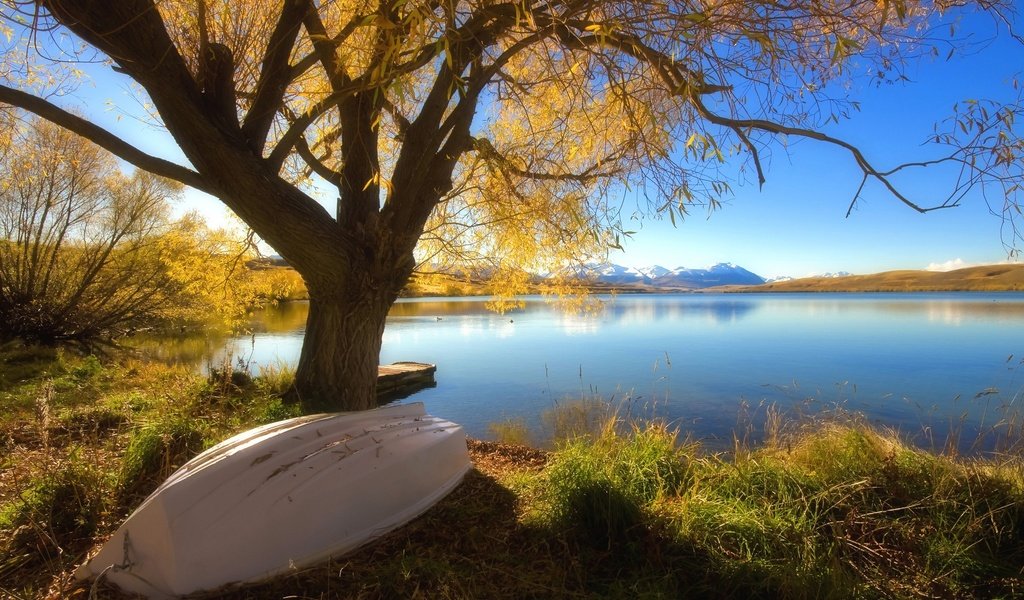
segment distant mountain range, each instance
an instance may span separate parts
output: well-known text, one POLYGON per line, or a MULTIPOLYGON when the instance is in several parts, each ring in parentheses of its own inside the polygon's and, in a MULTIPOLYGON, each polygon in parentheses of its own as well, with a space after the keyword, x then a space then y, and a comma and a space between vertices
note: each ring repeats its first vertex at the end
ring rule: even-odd
POLYGON ((595 284, 612 287, 670 289, 700 289, 728 285, 759 285, 767 282, 764 278, 736 265, 729 263, 720 263, 707 268, 694 268, 680 267, 670 269, 657 265, 638 268, 608 263, 591 266, 587 272, 579 274, 595 284))
MULTIPOLYGON (((784 281, 792 278, 781 277, 768 280, 742 267, 729 263, 720 263, 707 268, 696 268, 678 267, 671 269, 658 265, 636 268, 610 263, 588 265, 576 274, 596 288, 604 288, 646 291, 662 289, 671 290, 693 290, 721 286, 755 286, 770 282, 784 281)), ((445 273, 457 277, 486 282, 492 274, 487 268, 468 271, 434 268, 434 272, 445 273)), ((287 266, 287 262, 277 254, 260 260, 259 265, 287 266)), ((546 275, 538 275, 535 281, 539 283, 545 279, 546 275)))
MULTIPOLYGON (((669 269, 658 265, 636 268, 607 263, 589 266, 578 275, 587 281, 593 291, 655 292, 661 290, 681 291, 730 286, 726 291, 743 292, 783 292, 806 291, 855 292, 871 291, 890 292, 971 290, 976 291, 1024 291, 1024 264, 1001 264, 964 268, 946 272, 900 270, 867 275, 856 275, 840 272, 796 279, 789 277, 764 278, 734 264, 722 263, 703 269, 680 267, 669 269)), ((487 288, 488 272, 478 270, 471 273, 447 273, 452 279, 444 289, 426 289, 413 285, 411 295, 470 295, 491 293, 487 288)), ((253 268, 288 265, 280 256, 273 256, 253 263, 253 268)), ((542 284, 545 277, 538 274, 533 283, 542 284)))

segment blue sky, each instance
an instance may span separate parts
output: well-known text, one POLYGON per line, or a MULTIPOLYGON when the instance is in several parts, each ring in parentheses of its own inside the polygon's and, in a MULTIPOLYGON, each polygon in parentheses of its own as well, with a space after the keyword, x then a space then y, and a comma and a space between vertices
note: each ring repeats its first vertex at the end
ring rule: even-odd
MULTIPOLYGON (((861 178, 850 156, 841 150, 804 139, 785 149, 776 144, 767 164, 767 182, 760 191, 755 182, 737 182, 724 207, 709 216, 697 211, 674 227, 667 219, 645 218, 639 222, 624 222, 625 228, 638 231, 623 252, 613 251, 609 260, 629 266, 703 267, 720 262, 733 262, 763 276, 800 276, 839 271, 869 273, 895 269, 921 269, 940 264, 988 264, 1008 260, 1000 235, 1001 224, 977 194, 966 199, 961 207, 920 215, 874 187, 869 189, 849 219, 844 215, 861 178)), ((861 110, 849 120, 824 128, 825 132, 858 145, 879 169, 936 155, 936 150, 922 145, 934 123, 952 114, 953 103, 970 98, 1016 99, 1017 93, 1010 84, 1024 66, 1024 45, 1002 36, 973 55, 921 61, 909 66, 909 83, 876 87, 860 82, 848 89, 849 97, 861 103, 861 110)), ((125 79, 97 73, 95 86, 84 85, 76 94, 90 117, 148 152, 184 163, 184 159, 165 133, 148 127, 122 111, 139 111, 125 79), (109 108, 111 103, 122 107, 121 111, 109 108)), ((925 206, 945 189, 938 173, 925 172, 900 179, 902 191, 925 206)), ((200 211, 213 224, 226 223, 226 210, 218 200, 190 190, 179 209, 200 211)), ((981 40, 995 35, 994 27, 987 19, 978 21, 973 33, 981 40)))
MULTIPOLYGON (((876 187, 870 188, 848 219, 845 213, 860 181, 860 172, 847 152, 817 142, 802 140, 785 150, 775 146, 763 190, 754 181, 736 185, 726 206, 708 217, 698 211, 674 227, 666 220, 645 220, 624 253, 614 252, 612 261, 631 266, 701 267, 720 262, 733 262, 763 276, 801 276, 839 271, 870 273, 896 269, 922 269, 947 264, 986 264, 1007 261, 1007 250, 1000 239, 1001 219, 992 215, 980 194, 969 195, 960 207, 920 215, 876 187)), ((856 144, 879 169, 936 155, 937 149, 923 144, 935 124, 952 114, 954 103, 975 97, 1014 101, 1018 93, 1011 85, 1024 67, 1024 45, 1003 36, 972 55, 916 61, 907 72, 911 82, 877 87, 862 83, 849 89, 849 97, 861 102, 861 110, 850 119, 824 128, 823 132, 856 144)), ((933 169, 920 171, 898 180, 907 196, 925 206, 950 188, 949 180, 933 169)), ((987 20, 978 21, 973 33, 981 40, 993 36, 994 28, 987 20)))

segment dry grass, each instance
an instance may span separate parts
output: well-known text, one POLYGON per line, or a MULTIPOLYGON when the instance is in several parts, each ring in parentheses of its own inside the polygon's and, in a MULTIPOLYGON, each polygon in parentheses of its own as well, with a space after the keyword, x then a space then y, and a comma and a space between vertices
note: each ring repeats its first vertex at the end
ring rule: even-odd
POLYGON ((1008 264, 965 268, 946 272, 900 270, 868 275, 855 275, 833 278, 813 277, 746 287, 730 287, 727 291, 742 292, 901 292, 948 291, 1024 291, 1024 264, 1008 264))

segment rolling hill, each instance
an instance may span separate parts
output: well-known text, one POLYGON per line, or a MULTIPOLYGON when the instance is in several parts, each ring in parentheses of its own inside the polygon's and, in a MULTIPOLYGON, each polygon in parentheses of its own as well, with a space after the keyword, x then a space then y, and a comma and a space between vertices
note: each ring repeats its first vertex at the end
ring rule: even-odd
POLYGON ((946 272, 913 270, 897 270, 868 275, 850 275, 842 277, 815 277, 772 282, 754 286, 730 286, 717 289, 735 292, 910 292, 933 291, 1024 291, 1024 264, 1005 264, 965 268, 946 272))

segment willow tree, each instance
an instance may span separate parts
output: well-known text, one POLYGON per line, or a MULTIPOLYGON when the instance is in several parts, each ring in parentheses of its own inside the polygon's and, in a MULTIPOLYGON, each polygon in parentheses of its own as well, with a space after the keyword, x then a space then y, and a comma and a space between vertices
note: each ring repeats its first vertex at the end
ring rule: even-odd
MULTIPOLYGON (((32 30, 31 49, 8 52, 0 101, 20 107, 87 137, 130 163, 216 196, 297 269, 309 288, 310 312, 295 385, 302 398, 346 410, 373 406, 376 369, 386 313, 417 264, 414 250, 423 238, 438 252, 496 257, 500 265, 557 268, 618 241, 616 194, 629 187, 672 216, 694 204, 714 203, 728 186, 718 167, 734 157, 763 182, 762 155, 774 137, 805 137, 846 148, 866 180, 877 180, 911 208, 922 211, 958 203, 958 195, 925 206, 902 194, 858 149, 815 129, 843 109, 844 98, 832 97, 833 80, 859 73, 898 78, 905 58, 932 51, 939 36, 947 36, 945 4, 900 0, 666 0, 659 2, 588 0, 248 0, 4 0, 13 32, 32 30), (189 162, 186 166, 154 158, 44 97, 40 81, 18 82, 19 61, 67 60, 67 31, 108 62, 109 68, 131 79, 189 162), (311 180, 337 188, 337 203, 328 211, 309 193, 311 180)), ((951 152, 942 159, 964 164, 967 179, 985 177, 1004 167, 960 137, 950 137, 951 152)), ((998 146, 1013 149, 1012 107, 973 118, 970 136, 1011 132, 998 146)), ((984 6, 997 19, 1007 16, 991 1, 984 6)))

